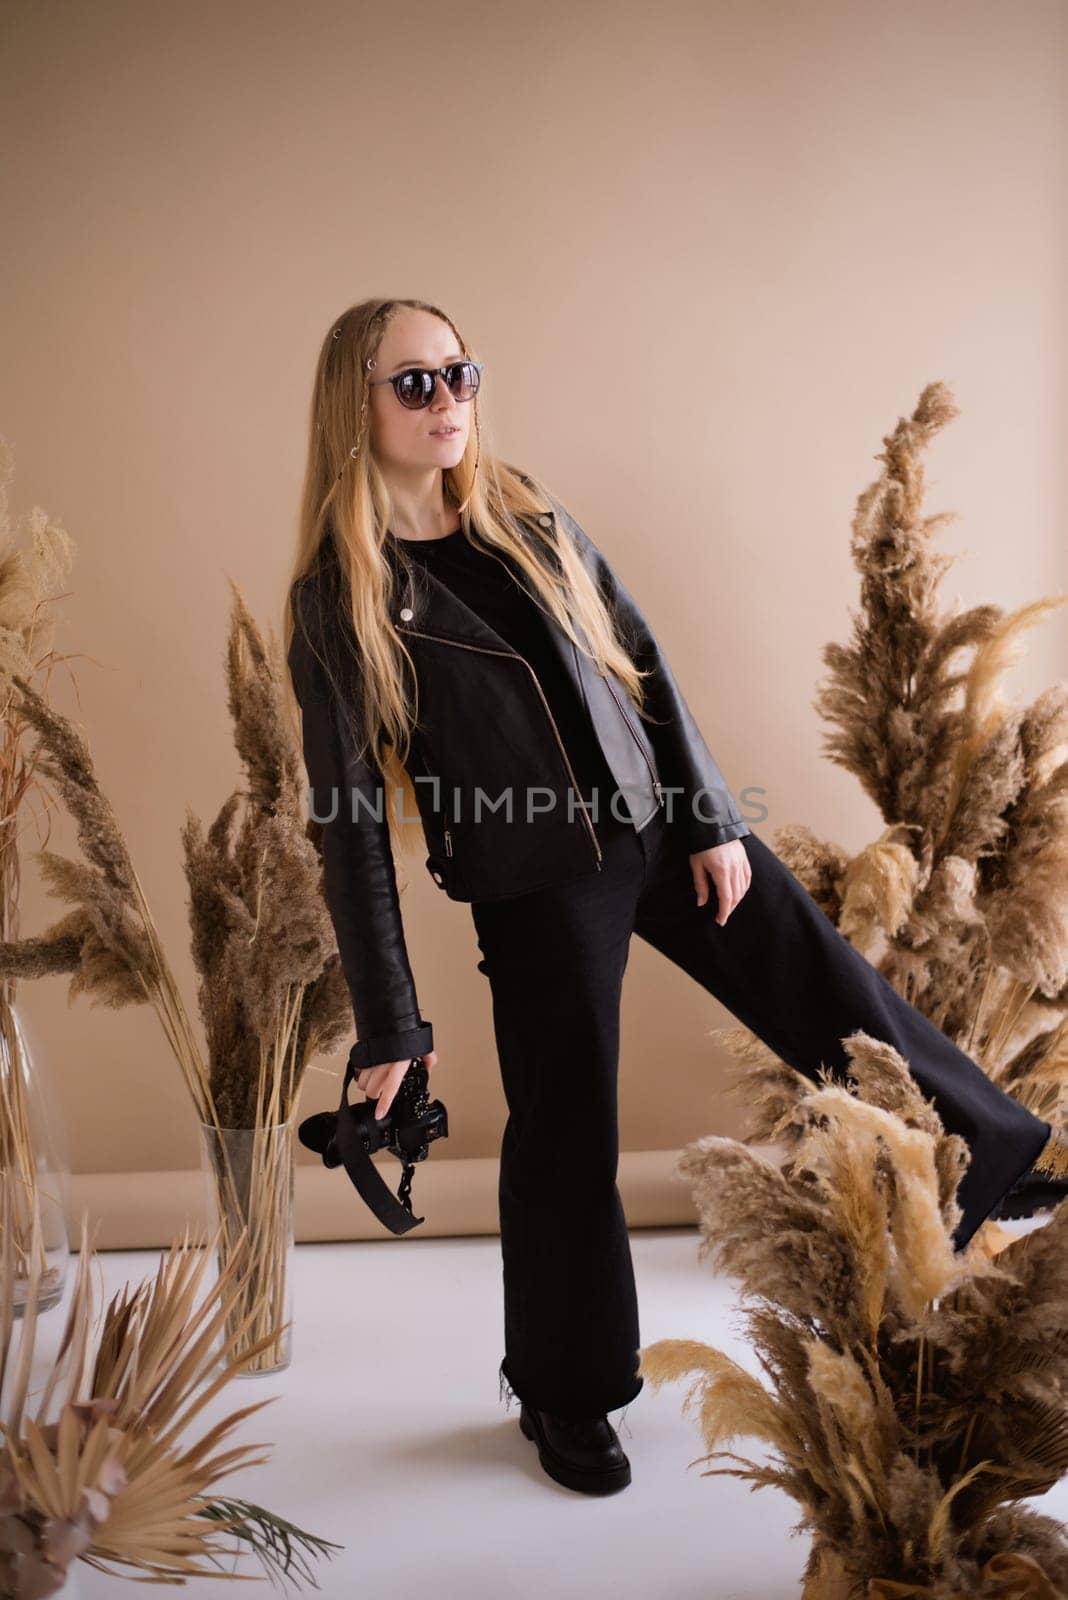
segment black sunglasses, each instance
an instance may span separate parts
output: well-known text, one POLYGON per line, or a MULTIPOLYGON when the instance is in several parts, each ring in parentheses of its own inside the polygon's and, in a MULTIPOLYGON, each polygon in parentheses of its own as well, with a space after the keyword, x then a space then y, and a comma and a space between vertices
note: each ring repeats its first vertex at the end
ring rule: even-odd
POLYGON ((412 367, 385 379, 368 380, 370 386, 391 383, 401 405, 409 409, 421 409, 429 405, 434 395, 438 375, 442 377, 452 397, 459 402, 470 401, 479 390, 483 363, 465 360, 437 369, 412 367))

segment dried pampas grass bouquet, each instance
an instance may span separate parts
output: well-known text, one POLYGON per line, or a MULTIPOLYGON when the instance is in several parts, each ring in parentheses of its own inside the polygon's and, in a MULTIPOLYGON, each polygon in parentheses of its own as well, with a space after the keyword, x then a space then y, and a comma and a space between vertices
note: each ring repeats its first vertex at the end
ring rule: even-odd
POLYGON ((1068 1467, 1068 1207, 993 1257, 980 1250, 955 1253, 951 1235, 961 1212, 954 1196, 969 1155, 963 1138, 947 1134, 897 1051, 861 1031, 846 1039, 856 1091, 822 1077, 819 1085, 785 1068, 775 1085, 779 1113, 771 1131, 785 1137, 790 1152, 781 1167, 736 1140, 708 1136, 685 1148, 677 1170, 693 1187, 704 1254, 739 1283, 749 1338, 765 1377, 764 1383, 721 1352, 694 1340, 662 1340, 642 1349, 640 1370, 653 1387, 690 1377, 685 1406, 694 1405, 710 1460, 729 1458, 741 1465, 708 1468, 791 1494, 813 1539, 805 1600, 848 1600, 913 1593, 946 1600, 1010 1593, 1054 1600, 1068 1584, 1068 1541, 1061 1523, 1019 1503, 1054 1486, 1068 1467), (752 1461, 726 1447, 748 1435, 770 1447, 770 1460, 752 1461))
MULTIPOLYGON (((255 1245, 244 1270, 245 1301, 228 1332, 231 1340, 258 1338, 266 1327, 282 1328, 292 1224, 293 1131, 302 1078, 312 1054, 333 1048, 351 1029, 351 1004, 322 887, 321 846, 302 812, 301 760, 285 709, 283 663, 276 639, 266 643, 235 586, 227 655, 227 685, 235 744, 244 769, 245 784, 228 797, 208 829, 189 813, 182 834, 193 954, 206 1050, 194 1028, 114 810, 98 781, 83 734, 16 672, 11 679, 19 714, 38 736, 38 763, 75 822, 83 860, 71 860, 44 849, 36 858, 50 892, 72 908, 41 936, 0 943, 0 974, 25 978, 69 972, 69 993, 109 1007, 151 1004, 178 1065, 200 1126, 204 1159, 223 1232, 223 1257, 247 1228, 255 1245)), ((269 1370, 288 1361, 288 1335, 254 1370, 269 1370)))

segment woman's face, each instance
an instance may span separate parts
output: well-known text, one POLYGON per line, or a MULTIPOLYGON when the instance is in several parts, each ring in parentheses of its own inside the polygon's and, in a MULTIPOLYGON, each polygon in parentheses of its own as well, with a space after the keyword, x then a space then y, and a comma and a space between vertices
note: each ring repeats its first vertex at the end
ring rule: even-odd
MULTIPOLYGON (((383 382, 370 389, 371 438, 376 459, 383 470, 409 475, 455 466, 463 456, 468 441, 473 401, 456 402, 439 374, 431 402, 423 409, 407 409, 398 399, 391 384, 383 382)), ((390 321, 379 345, 376 368, 368 375, 373 379, 382 380, 408 367, 439 368, 465 358, 449 325, 429 312, 402 306, 390 321)))

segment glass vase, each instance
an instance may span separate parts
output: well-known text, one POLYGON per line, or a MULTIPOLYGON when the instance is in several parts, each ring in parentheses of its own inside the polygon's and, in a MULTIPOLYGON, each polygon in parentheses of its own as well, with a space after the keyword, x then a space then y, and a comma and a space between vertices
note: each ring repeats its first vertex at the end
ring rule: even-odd
POLYGON ((32 1239, 35 1211, 40 1213, 39 1281, 35 1306, 39 1314, 58 1304, 63 1296, 70 1252, 67 1213, 69 1209, 69 1165, 60 1113, 43 1067, 29 1049, 23 1025, 8 984, 0 983, 0 1173, 11 1197, 15 1252, 14 1315, 23 1316, 30 1292, 32 1239))
POLYGON ((212 1124, 200 1123, 201 1166, 206 1188, 206 1209, 211 1237, 220 1229, 215 1260, 218 1272, 234 1270, 237 1295, 217 1342, 220 1363, 245 1362, 237 1376, 256 1376, 285 1369, 291 1361, 292 1275, 294 1241, 294 1121, 267 1126, 219 1128, 212 1124), (275 1335, 267 1347, 245 1361, 249 1348, 273 1331, 275 1335), (239 1248, 243 1232, 247 1234, 247 1247, 239 1248))

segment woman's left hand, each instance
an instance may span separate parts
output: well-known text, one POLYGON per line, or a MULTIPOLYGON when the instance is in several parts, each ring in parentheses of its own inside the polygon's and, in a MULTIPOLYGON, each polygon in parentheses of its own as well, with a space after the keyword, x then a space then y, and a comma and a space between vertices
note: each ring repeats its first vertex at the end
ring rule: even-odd
POLYGON ((715 885, 718 905, 715 921, 722 926, 748 889, 751 879, 751 869, 747 854, 740 839, 735 839, 690 855, 689 859, 699 908, 707 903, 709 896, 708 879, 715 885))

